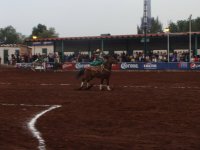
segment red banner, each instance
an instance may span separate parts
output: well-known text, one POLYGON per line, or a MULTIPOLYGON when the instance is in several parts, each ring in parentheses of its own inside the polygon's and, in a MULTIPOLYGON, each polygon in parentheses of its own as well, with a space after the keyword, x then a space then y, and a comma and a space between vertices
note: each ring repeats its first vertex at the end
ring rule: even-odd
POLYGON ((112 70, 120 70, 120 64, 112 64, 112 70))
POLYGON ((63 64, 62 67, 63 70, 75 70, 75 63, 67 62, 63 64))

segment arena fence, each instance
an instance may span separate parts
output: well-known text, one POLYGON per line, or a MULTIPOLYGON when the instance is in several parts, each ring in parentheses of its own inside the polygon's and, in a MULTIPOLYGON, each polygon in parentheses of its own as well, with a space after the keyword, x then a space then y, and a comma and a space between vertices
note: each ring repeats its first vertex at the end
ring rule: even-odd
MULTIPOLYGON (((150 62, 146 63, 138 62, 121 62, 123 63, 113 64, 112 69, 115 70, 200 70, 200 63, 191 63, 185 62, 167 63, 162 63, 164 62, 158 63, 154 63, 150 62)), ((89 66, 89 63, 64 63, 63 66, 63 70, 78 70, 85 67, 89 66)))
MULTIPOLYGON (((160 62, 156 63, 150 62, 121 62, 123 63, 113 64, 112 69, 113 70, 200 70, 200 63, 194 62, 190 63, 186 62, 175 62, 171 63, 160 62)), ((62 64, 62 68, 60 68, 64 71, 67 71, 78 70, 82 68, 90 66, 89 65, 89 63, 85 62, 71 63, 73 62, 64 62, 66 63, 62 64)), ((30 63, 17 63, 16 66, 16 68, 31 68, 32 64, 30 63)), ((52 70, 56 68, 54 63, 46 63, 45 65, 47 70, 52 70)))

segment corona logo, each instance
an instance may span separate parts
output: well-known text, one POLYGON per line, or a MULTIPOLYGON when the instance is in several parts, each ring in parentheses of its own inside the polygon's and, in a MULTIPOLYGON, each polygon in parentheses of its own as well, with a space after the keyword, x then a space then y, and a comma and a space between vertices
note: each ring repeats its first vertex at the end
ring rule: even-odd
POLYGON ((121 65, 121 69, 138 69, 139 68, 138 64, 133 64, 129 63, 131 64, 126 63, 122 63, 121 65))

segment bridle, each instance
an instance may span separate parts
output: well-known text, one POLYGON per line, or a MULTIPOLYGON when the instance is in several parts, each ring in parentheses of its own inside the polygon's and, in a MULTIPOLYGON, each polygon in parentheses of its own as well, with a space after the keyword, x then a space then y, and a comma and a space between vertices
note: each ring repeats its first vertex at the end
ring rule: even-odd
POLYGON ((102 65, 102 71, 105 70, 103 71, 111 72, 111 70, 110 70, 104 67, 106 66, 102 65))

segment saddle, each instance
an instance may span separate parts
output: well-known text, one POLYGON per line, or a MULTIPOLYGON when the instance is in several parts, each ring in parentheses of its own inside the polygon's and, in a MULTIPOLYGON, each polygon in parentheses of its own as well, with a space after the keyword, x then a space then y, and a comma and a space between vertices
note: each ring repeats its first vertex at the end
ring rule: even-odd
POLYGON ((100 65, 98 66, 92 66, 85 68, 92 71, 93 71, 97 73, 101 73, 102 72, 104 67, 102 66, 104 65, 100 65))

